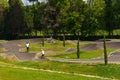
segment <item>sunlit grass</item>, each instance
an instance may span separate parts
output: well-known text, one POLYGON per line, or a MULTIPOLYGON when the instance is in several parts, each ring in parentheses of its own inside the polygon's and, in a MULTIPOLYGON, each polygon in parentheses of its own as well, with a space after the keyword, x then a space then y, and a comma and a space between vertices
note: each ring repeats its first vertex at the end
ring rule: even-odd
MULTIPOLYGON (((80 59, 88 59, 100 57, 103 57, 104 53, 103 54, 103 49, 98 49, 100 50, 87 51, 80 51, 80 59)), ((66 53, 54 56, 55 57, 63 58, 76 59, 77 57, 77 52, 73 52, 69 53, 66 53)), ((107 52, 108 54, 116 50, 112 49, 108 49, 107 52)))
POLYGON ((39 69, 52 70, 65 72, 74 73, 83 74, 92 75, 106 77, 111 78, 115 78, 120 79, 120 75, 119 77, 120 71, 120 65, 113 64, 109 64, 105 66, 104 64, 100 64, 86 63, 67 63, 63 62, 49 61, 45 61, 41 62, 22 62, 15 64, 18 65, 24 66, 31 67, 39 69))
POLYGON ((18 69, 16 68, 17 69, 13 68, 5 67, 0 67, 0 79, 3 80, 24 80, 22 79, 27 80, 92 80, 90 79, 94 80, 98 80, 100 79, 93 78, 89 78, 80 76, 76 76, 72 74, 65 74, 55 73, 54 71, 54 73, 42 71, 37 70, 39 71, 31 70, 18 69))
POLYGON ((0 42, 5 42, 7 40, 0 40, 0 42))
MULTIPOLYGON (((0 59, 0 79, 5 80, 14 80, 18 79, 17 80, 25 78, 23 79, 26 80, 35 80, 33 79, 38 80, 36 79, 40 80, 42 79, 46 80, 50 80, 55 79, 59 77, 62 77, 56 80, 72 80, 70 79, 77 80, 96 80, 98 79, 92 78, 78 76, 75 76, 73 75, 74 73, 81 74, 91 75, 105 77, 114 79, 118 79, 119 80, 120 78, 119 73, 120 75, 120 65, 114 64, 110 64, 106 65, 97 63, 68 63, 64 62, 50 61, 45 61, 35 62, 31 61, 25 62, 16 62, 12 63, 8 62, 3 62, 5 61, 0 59), (41 69, 48 70, 64 72, 71 73, 71 76, 69 73, 68 75, 64 74, 52 73, 40 71, 28 70, 19 69, 9 68, 10 65, 10 67, 14 66, 25 67, 37 69, 41 69), (48 74, 49 76, 49 77, 47 76, 48 74), (64 77, 66 78, 63 78, 64 77)), ((102 79, 100 79, 97 80, 101 80, 102 79)))
POLYGON ((2 52, 6 50, 4 48, 0 48, 0 52, 2 52))

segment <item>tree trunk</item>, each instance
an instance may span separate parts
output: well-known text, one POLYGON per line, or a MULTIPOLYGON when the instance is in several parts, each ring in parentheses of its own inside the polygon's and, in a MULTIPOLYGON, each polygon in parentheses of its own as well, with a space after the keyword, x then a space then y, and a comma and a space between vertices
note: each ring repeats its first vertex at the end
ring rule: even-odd
POLYGON ((104 62, 106 66, 108 64, 108 60, 106 47, 106 39, 104 34, 104 62))
POLYGON ((78 37, 77 48, 77 58, 80 58, 80 53, 79 42, 79 31, 78 33, 78 37))
POLYGON ((63 30, 63 47, 65 47, 65 32, 63 30))

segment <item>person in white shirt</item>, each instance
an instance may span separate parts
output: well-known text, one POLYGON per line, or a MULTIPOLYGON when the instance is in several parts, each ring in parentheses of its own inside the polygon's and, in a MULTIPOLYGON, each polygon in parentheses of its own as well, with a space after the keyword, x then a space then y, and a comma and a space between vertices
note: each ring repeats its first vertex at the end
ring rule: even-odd
POLYGON ((41 52, 43 58, 45 54, 45 53, 43 49, 41 49, 42 51, 41 52))
POLYGON ((29 45, 30 45, 27 41, 26 44, 26 49, 28 53, 29 51, 29 45))

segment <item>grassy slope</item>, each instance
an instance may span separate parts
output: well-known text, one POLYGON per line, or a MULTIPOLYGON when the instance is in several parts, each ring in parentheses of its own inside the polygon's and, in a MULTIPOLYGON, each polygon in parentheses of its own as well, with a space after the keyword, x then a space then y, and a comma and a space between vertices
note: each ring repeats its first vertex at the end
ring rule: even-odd
MULTIPOLYGON (((120 71, 120 65, 112 64, 110 64, 106 66, 102 64, 95 64, 89 63, 91 64, 79 63, 67 63, 51 61, 34 62, 30 61, 26 62, 11 62, 5 61, 1 59, 2 61, 0 62, 7 62, 5 63, 0 63, 0 80, 2 79, 3 80, 20 80, 24 78, 24 80, 53 80, 53 79, 60 80, 97 80, 96 78, 91 79, 93 78, 91 78, 78 76, 73 75, 74 73, 81 74, 91 75, 104 77, 116 79, 120 79, 120 75, 119 77, 120 71), (55 73, 46 72, 42 71, 30 70, 16 69, 8 67, 9 65, 10 67, 12 63, 12 66, 18 66, 32 68, 39 69, 50 70, 63 72, 72 73, 70 74, 62 74, 54 72, 55 73), (56 79, 56 77, 58 78, 60 79, 56 79), (5 67, 2 67, 3 66, 5 67)), ((97 79, 99 80, 101 79, 97 79)))
POLYGON ((60 71, 74 73, 87 74, 92 75, 96 75, 104 77, 113 78, 115 78, 120 79, 120 75, 119 77, 120 71, 120 65, 112 64, 110 64, 106 66, 102 64, 95 64, 89 63, 91 64, 79 63, 65 63, 61 62, 49 61, 44 61, 42 62, 25 62, 17 63, 17 65, 25 66, 30 67, 41 69, 47 69, 51 70, 60 71))
MULTIPOLYGON (((80 51, 80 59, 89 59, 103 56, 103 49, 98 49, 100 50, 87 51, 80 51)), ((70 53, 63 54, 57 55, 53 56, 55 57, 64 58, 72 59, 76 59, 77 55, 75 54, 78 52, 72 52, 70 53)), ((107 52, 109 53, 115 51, 114 49, 108 49, 107 52)))
POLYGON ((31 70, 27 70, 14 68, 6 67, 1 67, 0 65, 0 80, 24 80, 22 79, 27 80, 98 80, 100 79, 93 78, 89 78, 80 76, 76 76, 72 74, 68 74, 54 73, 42 71, 37 70, 39 71, 31 70))

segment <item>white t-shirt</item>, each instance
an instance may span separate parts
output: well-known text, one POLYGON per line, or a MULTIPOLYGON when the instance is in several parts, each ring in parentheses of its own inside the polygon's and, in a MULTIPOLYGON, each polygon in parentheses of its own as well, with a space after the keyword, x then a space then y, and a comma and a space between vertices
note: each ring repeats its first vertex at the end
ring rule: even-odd
POLYGON ((42 50, 42 54, 44 55, 44 50, 42 50))
POLYGON ((26 47, 29 47, 29 43, 26 43, 26 47))

